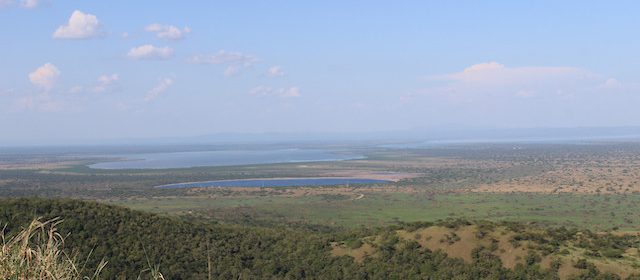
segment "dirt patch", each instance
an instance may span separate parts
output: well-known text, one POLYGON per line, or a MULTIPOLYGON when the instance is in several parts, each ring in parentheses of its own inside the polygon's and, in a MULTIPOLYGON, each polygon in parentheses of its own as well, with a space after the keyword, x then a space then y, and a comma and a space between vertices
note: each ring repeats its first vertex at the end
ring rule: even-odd
POLYGON ((526 242, 522 242, 520 246, 516 247, 510 242, 515 234, 511 233, 503 233, 495 232, 491 234, 498 242, 498 249, 495 253, 501 260, 504 267, 507 268, 512 269, 519 263, 524 263, 524 259, 528 253, 527 246, 526 242))
POLYGON ((432 227, 419 230, 413 232, 399 231, 398 234, 403 238, 418 241, 422 246, 431 250, 441 250, 452 257, 460 258, 468 262, 472 262, 472 251, 481 246, 489 248, 493 242, 492 239, 497 241, 497 250, 493 253, 501 259, 504 267, 513 269, 519 263, 523 263, 528 252, 525 241, 519 247, 515 248, 510 241, 515 234, 509 233, 502 234, 502 229, 496 230, 480 238, 478 234, 478 230, 477 226, 466 226, 455 230, 442 227, 432 227))
POLYGON ((355 262, 362 263, 367 256, 375 256, 376 250, 370 243, 366 242, 362 244, 359 248, 352 249, 347 247, 343 244, 336 242, 331 242, 332 249, 331 254, 336 257, 341 256, 349 256, 353 257, 355 262))
POLYGON ((65 168, 75 165, 81 164, 83 162, 75 161, 63 161, 59 162, 32 162, 16 163, 12 163, 0 162, 0 170, 49 170, 65 168))
POLYGON ((401 230, 397 232, 400 237, 407 240, 416 240, 423 248, 427 248, 433 251, 440 250, 444 252, 449 256, 455 258, 460 258, 467 262, 472 262, 472 251, 479 246, 488 246, 491 242, 487 239, 480 239, 476 236, 477 226, 466 226, 455 229, 451 229, 444 227, 435 226, 422 229, 412 232, 401 230))
MULTIPOLYGON (((616 261, 604 259, 588 259, 587 261, 593 264, 596 268, 602 272, 607 272, 615 274, 624 279, 632 274, 640 272, 640 270, 633 268, 634 262, 622 263, 616 261)), ((561 264, 558 270, 558 275, 561 280, 568 279, 572 276, 579 275, 585 273, 588 269, 580 269, 575 267, 574 265, 578 260, 580 258, 573 256, 561 256, 556 258, 560 259, 561 264)), ((549 268, 553 257, 547 256, 542 260, 541 267, 544 268, 549 268)))

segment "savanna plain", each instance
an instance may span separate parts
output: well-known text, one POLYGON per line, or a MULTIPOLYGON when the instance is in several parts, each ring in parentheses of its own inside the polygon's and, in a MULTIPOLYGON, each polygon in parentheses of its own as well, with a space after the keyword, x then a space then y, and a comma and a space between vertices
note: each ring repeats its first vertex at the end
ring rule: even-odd
MULTIPOLYGON (((54 227, 65 235, 70 254, 87 257, 86 266, 95 267, 105 260, 107 264, 100 274, 107 278, 128 278, 161 272, 168 279, 194 279, 313 278, 323 274, 326 278, 396 279, 419 278, 440 279, 638 279, 640 267, 640 142, 594 142, 568 143, 482 143, 446 144, 422 147, 397 145, 392 147, 367 144, 306 144, 305 149, 321 149, 363 155, 354 159, 330 161, 303 161, 259 164, 158 169, 94 169, 91 164, 125 159, 108 153, 121 148, 42 149, 27 153, 19 149, 4 149, 0 155, 0 218, 7 236, 13 236, 37 217, 42 221, 59 218, 54 227), (167 188, 162 186, 181 183, 223 180, 270 180, 292 178, 350 178, 382 180, 375 183, 347 183, 335 185, 263 187, 203 187, 167 188)), ((190 146, 186 147, 127 147, 138 152, 202 151, 235 147, 190 146)))

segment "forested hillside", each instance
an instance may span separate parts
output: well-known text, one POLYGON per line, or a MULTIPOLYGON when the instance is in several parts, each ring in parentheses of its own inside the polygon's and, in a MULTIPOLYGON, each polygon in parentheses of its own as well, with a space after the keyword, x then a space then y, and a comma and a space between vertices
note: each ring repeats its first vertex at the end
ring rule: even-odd
MULTIPOLYGON (((34 218, 41 217, 45 219, 60 217, 64 220, 59 226, 58 231, 66 237, 65 248, 68 253, 89 256, 88 267, 96 267, 102 259, 109 261, 102 273, 104 279, 135 278, 150 266, 157 266, 167 279, 260 279, 268 278, 281 279, 533 279, 557 279, 557 268, 543 269, 535 258, 506 269, 500 258, 488 248, 478 247, 469 259, 459 258, 448 258, 444 250, 431 250, 422 248, 420 243, 410 238, 400 238, 397 232, 409 232, 420 227, 415 224, 376 230, 361 230, 322 232, 280 227, 245 227, 186 221, 175 218, 155 215, 97 203, 75 200, 13 199, 0 201, 0 222, 7 225, 5 231, 10 235, 26 225, 34 218), (374 246, 375 252, 370 256, 358 259, 346 254, 335 254, 336 244, 346 244, 342 240, 352 240, 348 245, 354 248, 361 247, 367 235, 380 237, 366 246, 374 246)), ((600 273, 596 267, 587 264, 584 268, 583 279, 620 279, 615 274, 600 273)), ((553 245, 563 240, 550 240, 553 245)), ((459 224, 448 224, 454 228, 459 224)))

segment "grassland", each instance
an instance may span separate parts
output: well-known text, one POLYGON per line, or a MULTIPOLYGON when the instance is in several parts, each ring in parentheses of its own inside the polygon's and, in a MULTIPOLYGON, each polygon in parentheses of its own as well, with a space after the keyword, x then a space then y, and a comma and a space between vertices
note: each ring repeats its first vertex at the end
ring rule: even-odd
POLYGON ((152 212, 227 223, 257 223, 290 222, 350 227, 387 225, 399 222, 426 221, 455 217, 499 221, 521 221, 549 225, 564 225, 600 230, 640 231, 640 143, 592 143, 588 144, 468 144, 419 149, 390 149, 371 147, 351 147, 366 155, 366 159, 335 162, 296 163, 155 170, 92 170, 85 165, 100 159, 50 154, 1 157, 0 182, 0 197, 33 196, 58 197, 72 197, 97 200, 152 212), (393 181, 385 185, 281 188, 170 189, 153 188, 158 185, 183 182, 230 179, 302 177, 344 177, 387 178, 393 181))
POLYGON ((365 197, 355 200, 354 196, 321 194, 305 196, 266 195, 210 198, 206 197, 173 197, 125 200, 114 200, 114 204, 123 205, 135 209, 159 213, 164 213, 227 221, 241 220, 249 218, 259 220, 293 221, 327 225, 336 225, 344 227, 377 226, 399 222, 430 221, 441 219, 460 217, 476 220, 509 221, 523 221, 540 224, 560 226, 571 226, 596 230, 627 230, 631 231, 640 229, 640 195, 605 195, 597 196, 578 194, 533 194, 525 193, 503 194, 473 194, 457 193, 429 196, 412 193, 379 193, 360 191, 365 197))
MULTIPOLYGON (((88 168, 88 164, 105 159, 57 154, 0 155, 0 198, 31 196, 77 198, 92 200, 157 214, 152 216, 167 221, 169 227, 181 222, 225 228, 250 235, 279 230, 305 239, 312 235, 317 249, 311 259, 326 258, 326 262, 339 262, 337 276, 345 266, 352 267, 355 274, 371 268, 370 274, 391 262, 394 269, 411 262, 434 262, 443 256, 453 257, 447 267, 462 275, 469 268, 517 275, 503 279, 571 279, 569 275, 582 275, 587 278, 605 274, 602 279, 615 279, 619 276, 635 279, 640 271, 639 242, 640 228, 640 143, 591 143, 585 144, 475 144, 416 149, 390 149, 375 147, 352 147, 368 157, 360 160, 152 170, 99 170, 88 168), (354 177, 390 180, 384 184, 305 187, 163 189, 156 186, 174 183, 231 179, 272 178, 303 178, 308 177, 354 177), (464 221, 451 226, 449 221, 464 221)), ((170 272, 179 275, 192 262, 185 262, 180 265, 171 264, 170 272)), ((433 267, 422 265, 420 272, 433 276, 433 267)), ((397 271, 397 275, 405 275, 412 268, 408 266, 397 271)), ((246 240, 249 247, 259 243, 252 237, 246 240)), ((188 268, 201 274, 203 268, 188 268)), ((238 270, 220 272, 236 275, 238 270)), ((78 221, 77 225, 84 227, 87 221, 78 221)), ((301 247, 294 242, 286 246, 301 247)), ((220 253, 226 258, 236 255, 220 253)), ((281 270, 271 267, 278 274, 281 270)))

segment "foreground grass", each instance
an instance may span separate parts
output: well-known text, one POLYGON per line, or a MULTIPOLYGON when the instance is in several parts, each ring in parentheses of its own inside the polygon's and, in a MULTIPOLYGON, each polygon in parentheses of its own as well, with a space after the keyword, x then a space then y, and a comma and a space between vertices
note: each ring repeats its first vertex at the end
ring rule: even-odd
POLYGON ((36 220, 32 221, 28 227, 12 237, 7 239, 3 231, 0 235, 2 242, 2 247, 0 251, 0 279, 58 279, 62 280, 81 279, 98 279, 100 272, 107 263, 103 261, 93 272, 89 272, 89 276, 85 276, 85 266, 80 267, 77 260, 68 256, 62 249, 64 239, 57 231, 56 227, 61 221, 55 219, 43 222, 36 220))
MULTIPOLYGON (((7 237, 3 230, 0 234, 2 242, 0 252, 0 279, 15 279, 68 280, 88 280, 101 279, 101 272, 107 265, 106 261, 102 259, 95 270, 86 267, 86 263, 82 263, 76 257, 71 257, 63 250, 64 238, 58 231, 57 227, 62 221, 57 218, 42 222, 38 219, 34 219, 27 227, 11 237, 7 237)), ((158 267, 149 264, 149 268, 142 272, 148 272, 150 280, 165 280, 158 267)), ((139 274, 138 279, 142 279, 139 274)))

